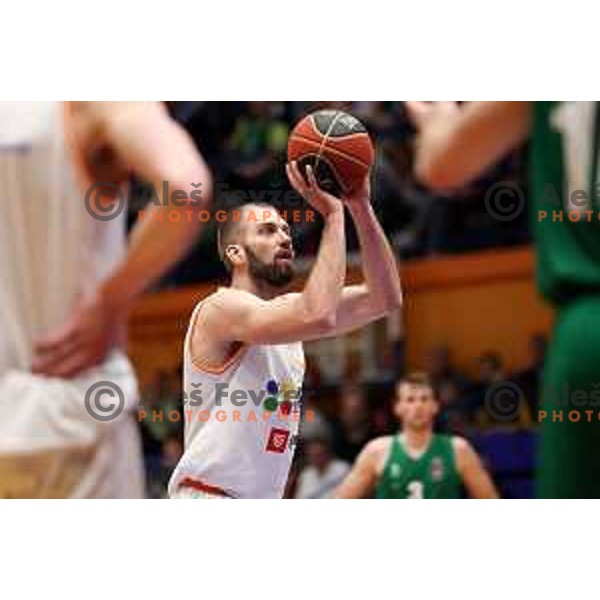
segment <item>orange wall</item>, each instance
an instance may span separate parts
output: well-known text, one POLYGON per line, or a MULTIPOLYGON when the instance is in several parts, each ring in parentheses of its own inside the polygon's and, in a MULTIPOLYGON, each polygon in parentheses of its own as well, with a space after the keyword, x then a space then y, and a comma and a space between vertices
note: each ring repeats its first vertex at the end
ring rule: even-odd
MULTIPOLYGON (((534 264, 531 249, 502 250, 450 257, 404 262, 401 267, 405 297, 404 318, 408 366, 412 369, 425 367, 428 348, 443 343, 449 345, 459 367, 473 375, 477 356, 484 351, 492 349, 500 352, 509 368, 517 368, 527 361, 527 342, 532 333, 549 331, 552 319, 551 311, 537 296, 534 283, 534 264)), ((130 353, 142 384, 151 382, 157 371, 175 371, 181 362, 183 339, 192 308, 203 297, 213 291, 214 285, 204 285, 143 296, 134 309, 130 321, 130 353)), ((349 273, 348 280, 355 281, 361 276, 354 271, 349 273)))
POLYGON ((132 312, 129 323, 129 342, 128 349, 142 386, 155 382, 154 377, 159 371, 174 372, 181 364, 183 342, 191 312, 196 303, 204 296, 212 292, 215 286, 200 286, 145 295, 140 299, 132 312))
POLYGON ((533 253, 529 248, 525 249, 494 251, 409 263, 402 269, 406 293, 404 315, 408 364, 411 369, 425 367, 428 348, 436 344, 447 344, 452 350, 457 366, 471 374, 475 373, 475 359, 486 350, 497 350, 503 357, 508 368, 517 369, 528 360, 528 344, 531 334, 538 332, 549 332, 552 321, 552 311, 540 298, 535 290, 533 253))

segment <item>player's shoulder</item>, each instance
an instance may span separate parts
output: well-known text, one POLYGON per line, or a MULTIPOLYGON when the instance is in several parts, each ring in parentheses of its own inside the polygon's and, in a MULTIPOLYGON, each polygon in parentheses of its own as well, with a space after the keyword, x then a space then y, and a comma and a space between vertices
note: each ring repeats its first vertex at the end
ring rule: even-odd
POLYGON ((367 456, 373 456, 378 457, 388 452, 392 443, 393 439, 393 435, 388 435, 375 438, 369 441, 365 446, 363 450, 363 454, 367 456))
POLYGON ((219 286, 214 292, 207 296, 201 301, 203 306, 209 308, 234 308, 257 299, 255 295, 247 291, 236 288, 224 286, 219 286))
POLYGON ((457 456, 466 454, 474 451, 472 446, 470 442, 465 438, 457 435, 453 435, 449 437, 454 451, 457 456))
POLYGON ((226 299, 228 296, 227 292, 228 288, 223 288, 219 287, 213 292, 197 302, 192 312, 191 323, 195 330, 204 329, 212 323, 214 323, 215 319, 218 315, 217 313, 222 311, 231 302, 226 299))
MULTIPOLYGON (((231 287, 219 287, 215 292, 206 298, 209 305, 224 309, 232 312, 241 311, 252 308, 268 308, 269 301, 265 300, 253 293, 239 288, 231 287)), ((297 293, 289 292, 276 297, 279 298, 298 295, 297 293)))
POLYGON ((229 325, 242 322, 262 307, 265 301, 251 292, 237 288, 231 287, 218 287, 213 293, 206 297, 201 302, 202 306, 200 322, 205 325, 216 334, 224 333, 229 329, 229 325))

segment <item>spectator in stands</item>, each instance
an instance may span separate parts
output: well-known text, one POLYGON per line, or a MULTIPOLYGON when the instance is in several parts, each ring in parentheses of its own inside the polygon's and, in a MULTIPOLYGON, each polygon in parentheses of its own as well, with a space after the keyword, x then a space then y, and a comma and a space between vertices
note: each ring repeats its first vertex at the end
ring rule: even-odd
POLYGON ((494 383, 504 380, 504 368, 501 356, 496 352, 484 352, 479 359, 479 382, 486 387, 488 387, 494 383))
POLYGON ((329 437, 323 436, 307 440, 305 444, 305 451, 307 464, 299 475, 296 487, 295 498, 300 499, 314 499, 331 498, 337 486, 343 481, 351 466, 346 462, 335 458, 332 452, 329 437))
POLYGON ((173 370, 162 370, 158 371, 153 381, 140 389, 140 398, 139 407, 145 411, 145 415, 139 423, 142 436, 148 489, 150 496, 155 498, 163 497, 165 490, 163 483, 163 459, 166 446, 170 440, 182 435, 183 429, 183 417, 178 420, 174 417, 175 413, 182 411, 182 365, 173 370))
POLYGON ((431 377, 434 387, 438 389, 448 383, 452 383, 458 388, 459 392, 463 391, 469 387, 469 380, 454 366, 450 349, 445 345, 439 345, 431 348, 429 354, 428 367, 427 371, 431 377))
POLYGON ((311 439, 329 438, 332 433, 330 424, 319 407, 319 401, 324 394, 320 393, 318 400, 314 391, 308 392, 303 391, 303 403, 305 404, 305 419, 302 424, 301 433, 303 440, 307 441, 311 439), (308 419, 306 415, 311 415, 308 419))
POLYGON ((278 158, 283 166, 289 128, 285 121, 277 116, 278 107, 277 103, 263 102, 247 102, 247 112, 242 112, 237 118, 232 134, 227 143, 228 154, 232 172, 232 186, 243 190, 254 189, 267 189, 278 186, 284 179, 277 167, 278 158))
POLYGON ((363 388, 358 385, 351 385, 343 388, 339 399, 338 416, 331 424, 333 435, 332 444, 336 457, 352 463, 366 443, 376 435, 363 388))
POLYGON ((160 497, 167 498, 167 486, 175 467, 178 463, 183 453, 183 445, 181 440, 178 436, 173 436, 168 438, 163 442, 161 458, 160 481, 160 486, 161 490, 160 497))
POLYGON ((469 419, 469 413, 467 403, 468 396, 465 396, 465 388, 459 386, 456 380, 450 378, 442 381, 440 385, 436 387, 440 405, 440 410, 437 421, 437 427, 440 431, 462 435, 466 435, 465 427, 469 419))
POLYGON ((546 337, 540 333, 536 333, 531 337, 529 346, 530 356, 529 361, 525 368, 515 373, 512 378, 513 382, 517 384, 521 389, 528 404, 532 417, 535 420, 537 413, 538 388, 545 357, 547 342, 546 337))
POLYGON ((503 361, 500 355, 495 352, 489 351, 482 354, 478 360, 479 368, 479 373, 477 381, 472 385, 467 398, 466 409, 468 416, 472 420, 476 417, 478 412, 485 406, 485 398, 487 393, 491 386, 506 379, 504 371, 503 361))

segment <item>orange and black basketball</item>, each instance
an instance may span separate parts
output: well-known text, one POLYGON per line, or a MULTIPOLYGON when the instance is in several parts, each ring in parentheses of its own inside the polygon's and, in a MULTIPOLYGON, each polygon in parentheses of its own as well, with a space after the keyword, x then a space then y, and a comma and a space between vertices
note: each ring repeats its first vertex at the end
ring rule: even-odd
POLYGON ((313 169, 320 187, 333 194, 338 195, 350 193, 360 186, 367 175, 374 161, 374 148, 366 128, 358 119, 347 113, 336 110, 320 110, 309 115, 300 121, 291 133, 288 143, 288 161, 297 161, 302 173, 309 163, 313 169))

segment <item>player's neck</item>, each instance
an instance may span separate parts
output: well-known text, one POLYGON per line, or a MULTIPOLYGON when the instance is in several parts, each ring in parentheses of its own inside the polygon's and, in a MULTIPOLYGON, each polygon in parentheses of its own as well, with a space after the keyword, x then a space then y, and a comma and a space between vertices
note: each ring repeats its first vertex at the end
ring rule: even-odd
POLYGON ((433 436, 433 431, 429 428, 422 429, 403 429, 401 432, 405 443, 410 449, 421 450, 428 446, 433 436))
POLYGON ((242 273, 233 275, 231 285, 232 288, 244 290, 257 296, 264 300, 268 300, 273 298, 280 294, 281 290, 262 281, 258 281, 249 276, 247 273, 242 273))

